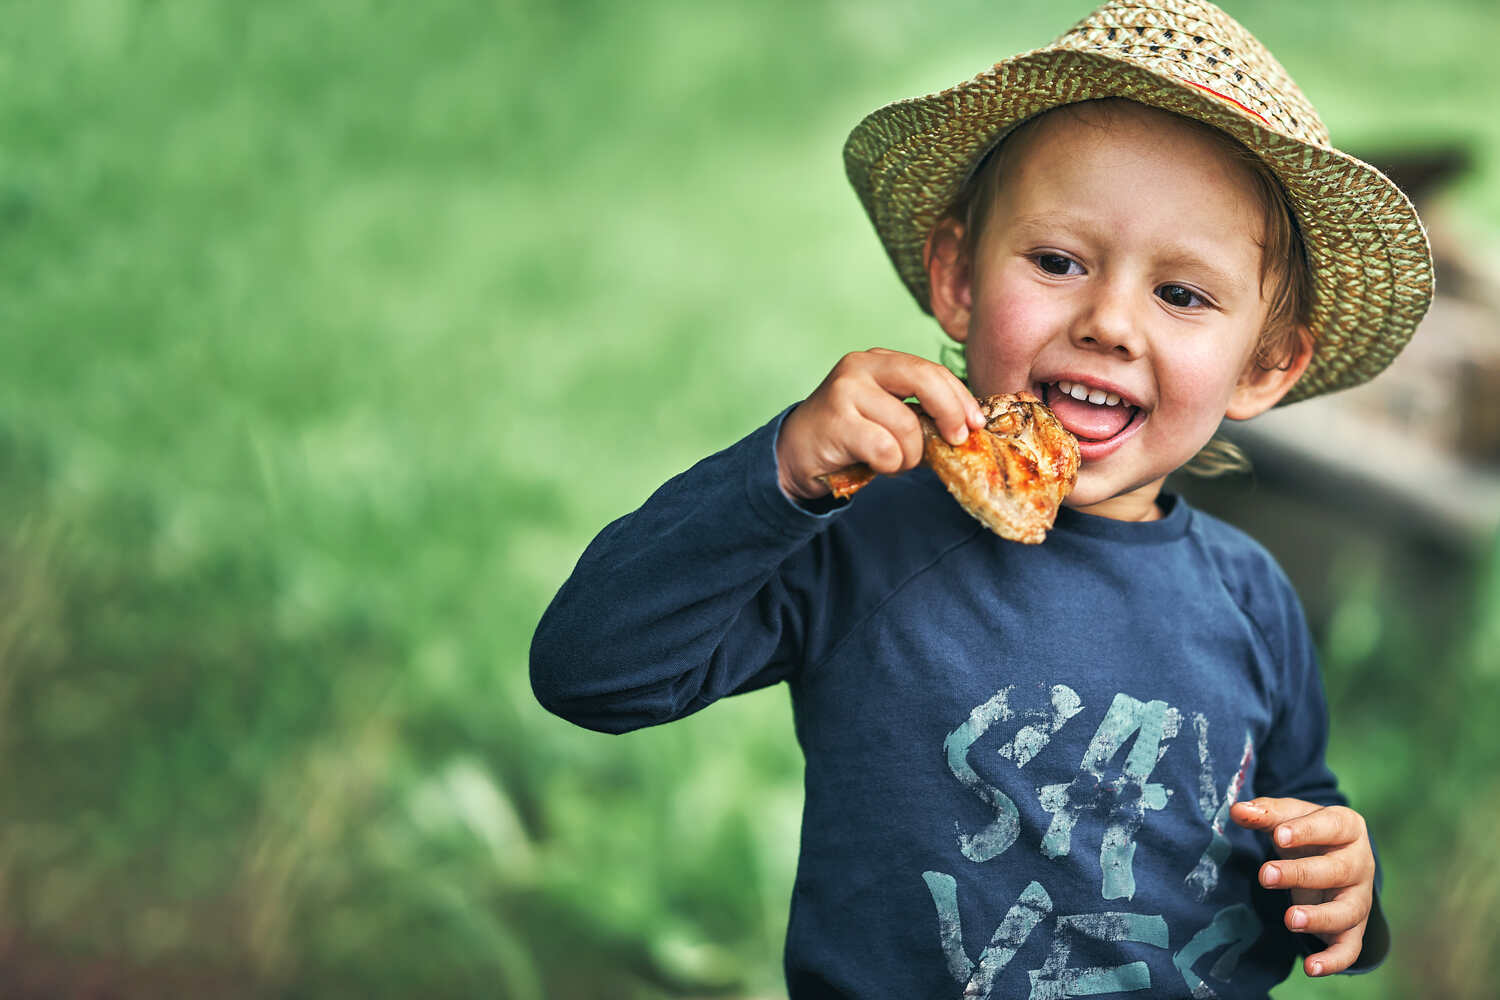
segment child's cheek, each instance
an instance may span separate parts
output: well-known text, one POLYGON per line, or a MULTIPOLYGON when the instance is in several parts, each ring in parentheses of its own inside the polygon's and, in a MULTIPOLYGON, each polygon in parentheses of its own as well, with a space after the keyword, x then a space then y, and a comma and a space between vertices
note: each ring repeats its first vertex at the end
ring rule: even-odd
POLYGON ((1217 431, 1228 407, 1234 384, 1227 367, 1213 358, 1178 354, 1170 360, 1162 359, 1158 351, 1156 378, 1159 394, 1156 409, 1156 420, 1164 427, 1173 428, 1181 452, 1180 461, 1184 462, 1208 442, 1217 431))
POLYGON ((1229 403, 1238 376, 1220 357, 1211 353, 1200 357, 1180 354, 1166 363, 1159 363, 1162 383, 1173 388, 1170 400, 1191 412, 1200 412, 1204 420, 1217 425, 1229 403))
POLYGON ((1023 283, 1011 282, 1008 288, 995 288, 980 299, 980 310, 976 310, 967 348, 970 374, 976 390, 1004 391, 1028 387, 1036 354, 1060 326, 1056 298, 1023 283))

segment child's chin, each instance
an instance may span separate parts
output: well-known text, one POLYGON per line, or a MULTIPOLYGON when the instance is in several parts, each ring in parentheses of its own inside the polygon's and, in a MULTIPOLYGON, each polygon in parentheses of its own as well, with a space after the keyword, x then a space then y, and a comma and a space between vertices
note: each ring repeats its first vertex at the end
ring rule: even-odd
POLYGON ((1108 491, 1099 489, 1091 489, 1085 486, 1080 476, 1080 482, 1075 488, 1064 500, 1062 505, 1077 510, 1087 512, 1088 509, 1111 499, 1114 495, 1108 491))
POLYGON ((1131 484, 1124 482, 1117 476, 1112 476, 1098 465, 1081 464, 1075 487, 1065 500, 1068 506, 1087 506, 1107 500, 1129 490, 1131 484))
POLYGON ((1063 505, 1083 513, 1093 513, 1116 518, 1135 519, 1138 515, 1133 512, 1137 506, 1143 511, 1152 506, 1161 490, 1164 480, 1157 480, 1143 484, 1136 482, 1122 482, 1116 478, 1105 475, 1101 469, 1090 470, 1085 464, 1074 490, 1063 500, 1063 505))

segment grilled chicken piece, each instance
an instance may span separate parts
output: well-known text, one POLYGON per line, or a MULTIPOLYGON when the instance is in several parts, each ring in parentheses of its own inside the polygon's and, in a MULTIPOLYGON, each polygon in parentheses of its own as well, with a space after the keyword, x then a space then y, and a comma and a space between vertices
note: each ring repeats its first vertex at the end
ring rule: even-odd
MULTIPOLYGON (((932 468, 962 508, 1001 537, 1029 544, 1040 543, 1054 523, 1059 505, 1075 485, 1080 462, 1077 441, 1035 395, 1026 393, 990 395, 978 401, 989 422, 984 430, 971 433, 962 445, 952 446, 944 440, 929 417, 917 405, 911 404, 921 423, 924 439, 923 462, 932 468)), ((877 475, 862 462, 820 477, 839 499, 853 495, 877 475)))

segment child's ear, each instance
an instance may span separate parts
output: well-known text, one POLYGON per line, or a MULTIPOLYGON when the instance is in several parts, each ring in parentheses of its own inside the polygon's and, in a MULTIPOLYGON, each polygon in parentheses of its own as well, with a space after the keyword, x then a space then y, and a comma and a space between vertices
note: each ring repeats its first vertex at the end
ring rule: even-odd
POLYGON ((963 224, 949 218, 940 221, 930 234, 924 249, 924 261, 929 279, 931 312, 945 331, 956 342, 964 342, 967 337, 972 302, 969 263, 965 248, 963 224))
POLYGON ((1235 420, 1245 420, 1267 411, 1283 398, 1305 371, 1313 355, 1313 341, 1306 327, 1299 324, 1294 333, 1291 351, 1281 365, 1267 366, 1257 357, 1251 360, 1235 389, 1226 412, 1226 417, 1235 420))

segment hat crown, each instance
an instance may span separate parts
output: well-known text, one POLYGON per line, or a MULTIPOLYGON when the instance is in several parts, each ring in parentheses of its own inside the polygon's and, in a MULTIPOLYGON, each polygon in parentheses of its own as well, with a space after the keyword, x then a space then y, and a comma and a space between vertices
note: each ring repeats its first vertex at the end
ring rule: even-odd
POLYGON ((1183 0, 1147 3, 1117 0, 1100 7, 1057 40, 1049 48, 1086 52, 1131 63, 1156 74, 1172 78, 1214 95, 1283 134, 1309 144, 1329 149, 1330 137, 1318 114, 1272 54, 1223 10, 1202 0, 1183 0))

